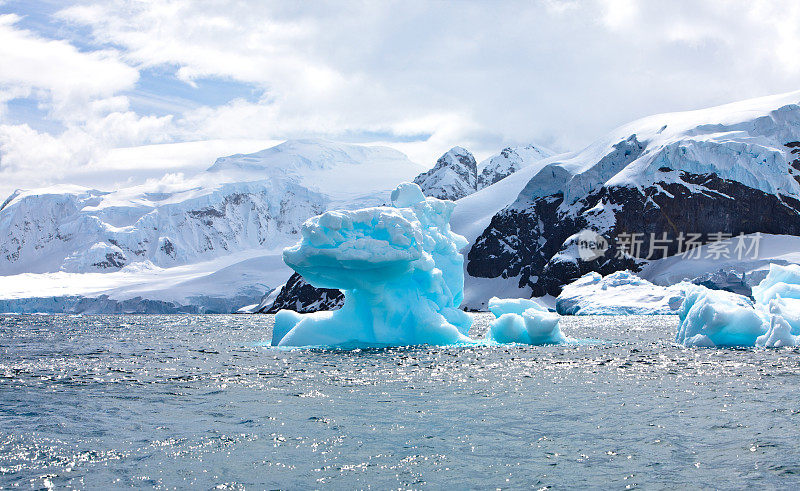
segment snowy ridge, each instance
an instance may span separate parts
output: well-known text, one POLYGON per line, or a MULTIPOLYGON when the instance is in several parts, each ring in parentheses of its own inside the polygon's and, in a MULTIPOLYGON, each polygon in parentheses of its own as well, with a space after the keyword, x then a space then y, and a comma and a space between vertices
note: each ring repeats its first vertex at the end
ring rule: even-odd
MULTIPOLYGON (((488 278, 518 278, 518 287, 529 286, 535 295, 558 294, 562 286, 593 270, 605 275, 623 269, 640 270, 644 259, 617 257, 612 247, 600 258, 590 262, 579 258, 576 240, 580 231, 588 228, 614 244, 621 233, 642 233, 645 238, 643 249, 648 250, 650 234, 704 233, 724 232, 732 235, 758 233, 800 235, 800 91, 701 110, 652 116, 622 126, 581 151, 552 157, 536 163, 542 168, 532 176, 512 203, 494 216, 469 253, 467 271, 472 276, 488 278)), ((667 253, 676 254, 677 246, 673 243, 667 253)))
POLYGON ((72 272, 115 270, 125 265, 146 260, 162 267, 191 263, 250 249, 273 248, 291 243, 302 222, 349 197, 353 204, 382 204, 387 200, 396 180, 413 176, 419 167, 393 149, 305 141, 291 141, 255 154, 221 158, 206 172, 190 179, 127 188, 111 193, 71 186, 19 192, 0 212, 0 274, 65 271, 72 272), (347 194, 349 188, 357 191, 347 194))
MULTIPOLYGON (((75 186, 60 186, 14 193, 0 211, 0 276, 8 277, 0 291, 0 300, 40 297, 36 277, 45 285, 52 284, 54 275, 124 272, 126 278, 118 289, 106 283, 79 294, 96 295, 110 293, 112 299, 132 298, 123 285, 137 284, 136 293, 148 298, 193 302, 184 294, 161 291, 155 283, 148 291, 147 279, 172 277, 172 268, 237 258, 237 254, 279 256, 281 248, 295 242, 303 221, 330 208, 373 206, 387 203, 395 183, 415 177, 422 168, 395 150, 384 147, 369 147, 312 140, 290 141, 258 153, 221 158, 207 171, 189 178, 169 176, 158 182, 106 192, 75 186), (27 292, 13 287, 20 275, 33 273, 52 276, 27 277, 22 284, 31 286, 27 292)), ((205 296, 225 295, 242 299, 244 294, 250 303, 288 278, 290 270, 281 263, 281 278, 264 271, 264 281, 254 281, 252 275, 242 275, 237 285, 208 283, 205 296)), ((60 283, 64 296, 73 294, 81 288, 68 288, 66 279, 60 283)), ((77 276, 69 281, 79 285, 77 276)))
MULTIPOLYGON (((640 188, 665 179, 679 181, 679 176, 670 173, 677 170, 698 174, 714 173, 723 179, 733 180, 770 194, 778 193, 796 197, 800 196, 800 185, 789 173, 789 163, 796 158, 785 145, 798 139, 800 132, 800 91, 748 100, 700 110, 654 115, 621 126, 581 151, 550 159, 537 184, 544 184, 551 180, 566 194, 565 206, 572 204, 582 196, 604 185, 622 185, 640 188)), ((527 186, 520 198, 528 199, 552 194, 553 186, 527 186)))
POLYGON ((543 159, 553 156, 555 152, 536 144, 529 144, 529 145, 513 147, 507 147, 497 154, 492 156, 481 162, 479 166, 478 189, 483 189, 528 166, 543 159))
POLYGON ((477 164, 473 155, 467 150, 462 147, 454 147, 439 158, 432 169, 416 177, 413 182, 418 184, 426 196, 435 197, 439 199, 456 200, 473 193, 477 190, 477 164))

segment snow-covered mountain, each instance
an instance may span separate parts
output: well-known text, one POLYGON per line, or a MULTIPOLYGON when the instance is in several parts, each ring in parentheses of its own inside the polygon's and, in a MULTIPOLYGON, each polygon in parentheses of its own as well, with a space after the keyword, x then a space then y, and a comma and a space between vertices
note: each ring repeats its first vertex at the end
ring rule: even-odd
POLYGON ((292 272, 286 267, 273 265, 282 248, 295 242, 302 222, 330 208, 350 208, 385 204, 396 183, 412 179, 423 169, 398 151, 389 148, 342 144, 319 140, 294 140, 250 155, 235 155, 217 160, 208 170, 188 179, 173 179, 107 192, 72 186, 64 186, 15 192, 0 209, 0 299, 10 300, 55 295, 82 297, 109 295, 112 300, 124 300, 139 296, 145 299, 167 300, 175 305, 189 304, 202 306, 204 297, 225 297, 257 301, 264 291, 285 281, 292 272), (219 282, 219 289, 211 282, 204 293, 190 287, 186 296, 181 294, 183 282, 195 282, 220 268, 237 269, 230 261, 238 256, 243 261, 268 263, 259 282, 244 274, 242 283, 219 282), (84 282, 84 273, 116 274, 116 281, 95 278, 84 282), (151 283, 170 286, 151 295, 147 281, 139 278, 159 278, 151 283), (94 284, 94 288, 83 288, 84 283, 94 284), (20 285, 27 285, 29 291, 20 290, 20 285), (134 292, 124 285, 135 285, 134 292))
MULTIPOLYGON (((452 231, 467 237, 470 246, 489 224, 493 215, 511 203, 534 173, 542 168, 544 160, 536 157, 539 153, 534 150, 524 154, 530 157, 519 166, 519 176, 500 180, 484 189, 471 189, 475 180, 468 177, 474 175, 472 163, 475 159, 466 149, 456 146, 440 158, 434 168, 414 179, 428 196, 442 197, 443 187, 427 186, 426 183, 437 184, 444 182, 443 176, 450 178, 449 182, 459 183, 460 189, 468 191, 458 204, 451 218, 452 231)), ((281 308, 302 311, 312 311, 320 305, 324 309, 339 307, 343 298, 323 289, 316 289, 297 275, 275 292, 247 310, 251 312, 274 312, 281 308)), ((502 279, 478 278, 465 275, 465 298, 463 306, 470 309, 484 309, 490 296, 512 297, 530 296, 530 289, 526 287, 519 288, 516 283, 502 279)), ((504 154, 512 155, 512 149, 506 149, 494 157, 504 154)), ((498 162, 493 156, 483 162, 498 162)), ((522 148, 536 148, 531 145, 522 148)), ((518 167, 511 167, 515 172, 518 167)))
MULTIPOLYGON (((649 251, 675 256, 681 243, 679 234, 699 234, 703 243, 723 234, 757 233, 800 235, 800 91, 788 94, 755 99, 708 109, 648 117, 623 126, 579 152, 547 158, 516 195, 514 201, 492 217, 490 225, 477 237, 468 255, 467 271, 472 277, 513 282, 518 288, 528 288, 533 295, 558 294, 561 286, 593 270, 605 275, 621 269, 641 270, 649 251), (582 258, 577 247, 584 229, 604 238, 610 246, 597 257, 582 258), (642 234, 635 239, 642 254, 637 258, 619 254, 619 244, 631 240, 631 234, 642 234), (667 241, 650 241, 653 237, 667 241)), ((478 199, 479 192, 461 201, 478 199)), ((515 174, 517 180, 523 177, 525 169, 515 174)))
POLYGON ((489 186, 522 169, 523 169, 555 154, 551 151, 534 143, 525 146, 507 147, 498 153, 477 164, 473 155, 463 147, 454 147, 440 157, 432 169, 418 176, 414 180, 423 190, 426 195, 443 199, 458 200, 489 186))
POLYGON ((489 186, 522 169, 536 162, 554 155, 554 152, 539 145, 533 144, 514 147, 507 147, 497 154, 492 156, 480 163, 479 170, 477 189, 482 189, 489 186))
POLYGON ((477 191, 477 164, 473 155, 467 150, 462 147, 454 147, 439 158, 432 169, 416 177, 413 181, 419 185, 425 195, 442 199, 455 201, 477 191))

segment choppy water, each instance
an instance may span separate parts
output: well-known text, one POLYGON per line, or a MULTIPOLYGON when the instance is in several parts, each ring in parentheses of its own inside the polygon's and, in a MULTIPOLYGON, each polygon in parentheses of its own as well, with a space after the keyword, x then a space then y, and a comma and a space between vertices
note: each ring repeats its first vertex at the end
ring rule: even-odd
MULTIPOLYGON (((672 343, 677 321, 672 317, 566 317, 561 323, 565 335, 606 341, 582 346, 410 348, 354 351, 278 350, 257 344, 270 339, 272 316, 0 316, 0 487, 32 487, 288 488, 493 487, 675 487, 684 485, 729 488, 751 486, 792 487, 800 483, 800 352, 796 350, 688 350, 672 343)), ((485 331, 489 317, 477 314, 475 332, 485 331)))

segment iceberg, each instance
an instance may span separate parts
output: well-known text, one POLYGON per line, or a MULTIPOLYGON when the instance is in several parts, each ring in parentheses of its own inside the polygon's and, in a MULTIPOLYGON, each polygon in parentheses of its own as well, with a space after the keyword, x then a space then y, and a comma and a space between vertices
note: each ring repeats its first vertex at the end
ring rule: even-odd
POLYGON ((341 310, 303 314, 281 311, 276 316, 272 344, 278 346, 328 346, 332 347, 369 346, 441 345, 473 341, 466 336, 473 320, 458 308, 463 298, 463 256, 459 251, 467 245, 466 239, 451 231, 449 222, 456 203, 423 196, 419 185, 404 182, 391 193, 392 205, 348 211, 330 211, 307 220, 302 227, 300 244, 284 249, 284 261, 311 284, 319 288, 335 288, 344 291, 345 301, 341 310))
POLYGON ((768 316, 769 324, 767 332, 756 340, 756 346, 771 347, 800 346, 800 265, 792 264, 785 266, 771 264, 768 274, 757 286, 753 287, 753 296, 759 308, 768 316))
POLYGON ((489 300, 489 309, 496 318, 490 325, 486 338, 499 343, 515 343, 536 345, 565 343, 569 341, 562 333, 559 326, 560 315, 549 311, 531 299, 501 299, 494 297, 489 300))
POLYGON ((710 347, 755 346, 757 338, 766 332, 765 320, 760 312, 755 309, 752 303, 747 297, 729 292, 709 289, 698 285, 687 286, 686 295, 678 312, 680 320, 676 341, 686 346, 710 347))
POLYGON ((771 263, 767 276, 752 289, 755 303, 743 296, 728 292, 712 290, 696 285, 688 287, 685 298, 679 312, 680 320, 676 341, 687 346, 703 346, 708 347, 735 346, 783 347, 800 345, 800 265, 793 264, 785 266, 771 263))
POLYGON ((618 271, 602 277, 598 272, 590 272, 564 287, 556 300, 556 311, 562 315, 655 315, 674 314, 674 307, 680 304, 683 297, 682 284, 667 287, 655 285, 629 271, 618 271))
POLYGON ((774 264, 770 264, 769 271, 764 279, 757 285, 752 288, 752 293, 753 297, 758 304, 764 305, 768 305, 770 301, 777 298, 788 299, 800 299, 800 265, 794 264, 790 264, 785 266, 774 264))
POLYGON ((770 323, 767 332, 757 338, 756 345, 763 347, 774 347, 797 346, 800 338, 797 334, 798 319, 800 321, 800 310, 788 311, 780 296, 770 301, 769 305, 770 323))

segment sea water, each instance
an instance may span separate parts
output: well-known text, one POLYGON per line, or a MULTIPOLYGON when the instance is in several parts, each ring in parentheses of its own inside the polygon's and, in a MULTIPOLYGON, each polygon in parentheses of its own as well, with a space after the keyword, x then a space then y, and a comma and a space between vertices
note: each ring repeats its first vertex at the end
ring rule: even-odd
MULTIPOLYGON (((564 317, 561 326, 566 337, 597 340, 575 345, 523 346, 420 347, 342 351, 269 348, 273 316, 89 315, 85 316, 0 316, 0 487, 74 487, 100 489, 112 487, 203 488, 422 488, 587 486, 621 488, 630 486, 739 488, 747 486, 793 487, 800 483, 800 359, 799 349, 689 349, 675 344, 676 316, 564 317)), ((472 336, 482 336, 492 318, 491 314, 476 314, 472 336)))

